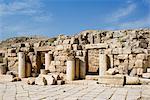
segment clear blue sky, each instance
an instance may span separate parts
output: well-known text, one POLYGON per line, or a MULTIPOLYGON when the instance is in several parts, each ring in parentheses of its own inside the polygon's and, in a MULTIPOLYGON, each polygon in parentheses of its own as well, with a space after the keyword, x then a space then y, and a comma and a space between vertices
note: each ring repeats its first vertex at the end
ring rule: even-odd
POLYGON ((150 0, 0 0, 0 40, 16 36, 41 35, 51 37, 60 34, 64 34, 69 35, 77 33, 83 30, 91 29, 114 30, 119 29, 140 28, 149 27, 150 25, 150 0))

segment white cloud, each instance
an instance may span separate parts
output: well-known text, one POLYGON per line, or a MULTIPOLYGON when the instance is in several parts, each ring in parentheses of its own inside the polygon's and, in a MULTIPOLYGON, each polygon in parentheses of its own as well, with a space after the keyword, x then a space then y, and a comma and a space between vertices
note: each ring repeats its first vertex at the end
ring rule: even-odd
POLYGON ((137 28, 141 28, 150 27, 150 5, 149 7, 150 3, 150 0, 141 0, 141 3, 146 3, 149 8, 149 11, 145 12, 145 16, 140 18, 137 20, 132 20, 128 21, 122 18, 128 18, 126 17, 130 18, 130 15, 134 13, 133 12, 137 11, 136 7, 137 8, 139 7, 138 4, 138 3, 132 1, 134 0, 129 0, 125 3, 128 3, 125 5, 129 5, 128 6, 124 8, 125 7, 121 8, 123 7, 120 8, 116 11, 112 13, 111 17, 109 17, 109 18, 106 22, 109 24, 111 24, 115 26, 111 26, 107 28, 114 29, 128 29, 137 28))
POLYGON ((0 4, 0 15, 2 16, 6 15, 7 16, 8 15, 19 14, 17 13, 22 14, 34 14, 35 13, 39 10, 40 6, 40 2, 38 0, 38 6, 37 3, 33 2, 29 0, 23 1, 25 0, 21 1, 17 1, 13 0, 15 1, 6 4, 5 2, 4 4, 4 2, 0 4))
POLYGON ((120 8, 116 11, 114 12, 116 13, 113 13, 111 18, 113 21, 117 21, 124 17, 125 17, 132 13, 136 8, 136 4, 132 3, 127 6, 122 8, 120 8))
MULTIPOLYGON (((12 2, 10 2, 6 4, 3 0, 3 3, 0 3, 0 16, 4 16, 2 17, 13 15, 18 15, 16 14, 22 15, 26 15, 32 17, 33 20, 38 21, 37 18, 37 16, 39 16, 39 20, 41 20, 43 17, 43 19, 45 18, 47 22, 47 20, 52 20, 52 16, 51 15, 53 14, 51 14, 46 13, 45 15, 45 10, 43 9, 43 5, 41 1, 39 0, 15 0, 12 2)), ((44 21, 46 21, 44 20, 42 20, 44 21)))

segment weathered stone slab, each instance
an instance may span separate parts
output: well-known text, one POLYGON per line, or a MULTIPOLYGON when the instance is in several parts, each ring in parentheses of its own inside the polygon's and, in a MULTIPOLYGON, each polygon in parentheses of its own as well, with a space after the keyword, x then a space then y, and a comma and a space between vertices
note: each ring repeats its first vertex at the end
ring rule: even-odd
POLYGON ((100 49, 104 49, 108 48, 108 44, 104 43, 100 43, 98 44, 89 44, 85 45, 85 49, 97 49, 95 48, 100 49))
POLYGON ((147 68, 147 72, 150 73, 150 68, 147 68))
POLYGON ((0 82, 11 82, 13 79, 13 75, 0 75, 0 82))
POLYGON ((110 85, 108 84, 119 85, 124 85, 125 79, 125 77, 121 75, 102 75, 104 76, 100 76, 98 80, 99 83, 101 84, 105 84, 110 85))
POLYGON ((126 76, 126 84, 129 85, 135 85, 140 83, 140 81, 138 77, 134 77, 126 76))
POLYGON ((57 45, 55 49, 56 50, 63 50, 64 48, 64 46, 62 45, 57 45))
POLYGON ((150 73, 143 73, 142 76, 144 78, 150 79, 150 73))
POLYGON ((98 80, 99 79, 99 75, 86 75, 85 79, 88 80, 98 80))
POLYGON ((35 47, 34 49, 37 51, 49 51, 54 49, 54 47, 50 46, 43 46, 39 47, 35 47))

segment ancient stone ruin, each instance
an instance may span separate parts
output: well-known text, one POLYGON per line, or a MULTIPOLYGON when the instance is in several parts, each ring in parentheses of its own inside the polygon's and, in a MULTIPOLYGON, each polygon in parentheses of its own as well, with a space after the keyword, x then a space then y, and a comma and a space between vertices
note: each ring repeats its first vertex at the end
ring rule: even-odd
POLYGON ((10 76, 16 78, 12 80, 20 80, 17 78, 37 77, 28 79, 29 84, 37 84, 41 85, 52 84, 60 84, 70 81, 84 79, 92 79, 97 80, 99 84, 112 84, 116 85, 133 84, 150 84, 150 29, 138 29, 136 30, 124 30, 110 31, 92 30, 88 30, 81 32, 78 34, 73 36, 69 36, 59 35, 58 37, 51 39, 46 38, 44 39, 31 39, 19 40, 14 43, 10 42, 14 40, 10 40, 6 47, 5 42, 1 42, 0 55, 0 72, 1 76, 10 78, 6 79, 12 79, 8 76, 12 75, 10 76))

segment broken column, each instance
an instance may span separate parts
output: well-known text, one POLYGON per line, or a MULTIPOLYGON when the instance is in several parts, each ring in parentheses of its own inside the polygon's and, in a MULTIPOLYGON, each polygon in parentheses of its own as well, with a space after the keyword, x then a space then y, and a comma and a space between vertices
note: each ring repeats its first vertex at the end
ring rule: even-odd
POLYGON ((75 76, 75 60, 73 59, 71 59, 67 61, 67 80, 70 81, 74 80, 75 76))
POLYGON ((18 77, 23 78, 25 77, 25 56, 24 52, 19 52, 18 57, 18 77))
POLYGON ((79 74, 81 79, 85 79, 87 67, 86 69, 87 58, 88 59, 87 55, 87 51, 83 51, 83 58, 80 59, 80 69, 79 67, 80 74, 79 74))
POLYGON ((99 54, 99 76, 103 76, 107 70, 107 55, 105 54, 99 54))
POLYGON ((86 74, 86 62, 81 60, 80 63, 80 78, 83 79, 85 78, 86 74))
POLYGON ((76 59, 76 63, 75 70, 75 78, 78 79, 79 79, 79 72, 80 64, 80 60, 78 59, 76 59))
POLYGON ((49 70, 49 66, 51 63, 53 56, 52 54, 46 53, 45 54, 45 70, 49 70))
POLYGON ((26 77, 30 77, 31 75, 31 67, 32 67, 30 62, 27 62, 26 65, 26 77))
POLYGON ((38 50, 36 53, 36 62, 35 71, 36 75, 38 73, 40 73, 41 63, 41 54, 38 50))

